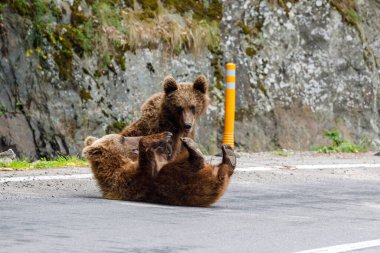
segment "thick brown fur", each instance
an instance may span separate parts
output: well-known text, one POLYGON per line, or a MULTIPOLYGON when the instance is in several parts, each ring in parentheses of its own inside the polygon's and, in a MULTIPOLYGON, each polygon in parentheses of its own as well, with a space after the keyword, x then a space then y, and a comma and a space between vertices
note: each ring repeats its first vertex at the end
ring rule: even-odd
POLYGON ((222 146, 223 160, 218 166, 205 163, 203 156, 195 142, 190 138, 180 138, 189 153, 188 159, 169 162, 172 154, 171 141, 172 134, 166 132, 132 139, 118 135, 108 135, 96 140, 88 141, 89 137, 85 141, 86 146, 83 151, 83 156, 89 160, 95 177, 105 198, 123 200, 142 201, 175 205, 196 206, 208 206, 216 202, 224 193, 227 188, 229 181, 236 165, 236 159, 233 151, 227 146, 222 146), (136 147, 138 147, 138 157, 136 158, 136 147), (138 146, 135 142, 139 139, 138 146))
POLYGON ((209 103, 208 88, 208 83, 206 78, 202 74, 195 79, 194 83, 177 83, 175 79, 171 76, 167 76, 164 80, 163 85, 164 92, 155 94, 148 99, 142 106, 142 116, 136 121, 124 129, 121 133, 124 136, 144 136, 158 133, 166 131, 173 133, 173 140, 172 145, 173 151, 172 160, 176 159, 178 154, 183 150, 180 139, 182 137, 188 137, 194 139, 194 132, 196 123, 201 115, 206 111, 209 103))
POLYGON ((87 137, 84 143, 85 147, 81 153, 90 163, 92 171, 105 198, 112 199, 140 201, 146 201, 146 196, 151 186, 151 179, 159 168, 154 166, 158 163, 154 158, 153 151, 160 155, 166 161, 169 157, 164 156, 171 152, 171 146, 166 144, 162 146, 169 149, 162 155, 162 149, 156 150, 164 143, 171 142, 171 133, 162 133, 143 138, 139 137, 127 137, 117 134, 113 134, 107 135, 99 139, 95 137, 87 137), (139 150, 143 151, 140 156, 139 150))
POLYGON ((165 204, 191 206, 199 206, 206 207, 216 202, 225 193, 236 164, 236 158, 232 149, 228 146, 222 146, 223 156, 223 161, 218 165, 212 165, 205 162, 203 156, 195 142, 189 138, 181 138, 190 154, 188 160, 176 161, 169 163, 163 167, 153 181, 153 190, 150 195, 151 201, 165 204))

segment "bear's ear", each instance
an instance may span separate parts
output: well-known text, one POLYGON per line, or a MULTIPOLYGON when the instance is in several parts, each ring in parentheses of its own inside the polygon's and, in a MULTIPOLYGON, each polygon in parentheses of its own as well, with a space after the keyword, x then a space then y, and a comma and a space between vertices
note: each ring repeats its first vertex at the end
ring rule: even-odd
POLYGON ((87 159, 89 160, 94 159, 97 157, 100 157, 104 152, 103 148, 99 146, 89 146, 85 148, 84 148, 82 152, 82 156, 87 159))
POLYGON ((91 145, 97 140, 99 139, 97 138, 92 136, 88 136, 85 140, 84 143, 84 147, 90 146, 91 145))
POLYGON ((193 87, 194 89, 199 91, 204 94, 207 93, 208 89, 208 83, 206 77, 203 75, 199 75, 195 80, 193 84, 193 87))
POLYGON ((167 95, 177 90, 178 88, 177 82, 176 81, 173 77, 169 75, 170 76, 165 77, 164 82, 163 80, 163 85, 166 96, 167 95))

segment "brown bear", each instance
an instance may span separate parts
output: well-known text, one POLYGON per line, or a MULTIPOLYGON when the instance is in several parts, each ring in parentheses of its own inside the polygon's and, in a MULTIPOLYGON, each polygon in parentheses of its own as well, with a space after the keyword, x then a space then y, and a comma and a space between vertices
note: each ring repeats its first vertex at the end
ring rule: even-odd
POLYGON ((173 133, 173 143, 172 141, 173 152, 172 159, 176 159, 178 154, 183 150, 180 139, 182 137, 189 137, 194 139, 194 135, 195 125, 198 119, 207 109, 210 100, 208 94, 208 84, 206 79, 202 74, 195 79, 194 83, 177 83, 175 79, 171 76, 167 76, 163 82, 163 86, 164 92, 158 93, 150 97, 142 106, 142 115, 139 119, 128 126, 120 133, 124 136, 144 136, 158 133, 168 131, 173 133))
POLYGON ((164 164, 171 157, 171 140, 172 134, 168 132, 158 134, 144 137, 127 137, 117 134, 113 134, 107 135, 99 139, 91 136, 86 138, 82 155, 89 160, 93 173, 102 192, 104 197, 110 199, 118 199, 138 201, 147 201, 146 195, 151 185, 151 180, 164 164))
POLYGON ((168 132, 141 137, 125 137, 115 134, 105 136, 99 139, 92 137, 87 137, 82 155, 90 161, 92 170, 104 197, 110 199, 141 201, 176 205, 197 206, 208 206, 214 203, 224 194, 236 164, 236 158, 232 149, 227 145, 222 145, 223 159, 219 165, 212 165, 206 163, 196 143, 190 138, 180 138, 189 153, 189 159, 169 162, 172 155, 172 134, 168 132))

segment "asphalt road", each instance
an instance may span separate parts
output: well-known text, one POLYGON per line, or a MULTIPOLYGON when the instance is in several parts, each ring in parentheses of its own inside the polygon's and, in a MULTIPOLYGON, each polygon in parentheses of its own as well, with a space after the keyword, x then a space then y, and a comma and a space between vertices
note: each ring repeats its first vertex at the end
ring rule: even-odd
MULTIPOLYGON (((316 157, 304 158, 301 154, 302 159, 277 157, 266 160, 261 156, 263 164, 267 161, 266 166, 281 164, 285 168, 265 171, 239 171, 235 174, 228 190, 222 199, 210 208, 197 208, 166 206, 122 201, 114 201, 102 199, 93 179, 62 179, 10 182, 0 181, 0 252, 147 252, 151 253, 182 252, 294 252, 365 241, 380 239, 380 168, 328 169, 305 170, 293 169, 292 165, 302 163, 340 164, 357 162, 380 163, 379 158, 352 157, 348 158, 330 157, 326 158, 316 157)), ((0 172, 0 179, 27 176, 73 175, 90 173, 86 167, 79 169, 45 170, 22 172, 0 172)), ((252 164, 260 164, 259 158, 243 157, 240 162, 247 168, 252 164)), ((380 247, 371 247, 357 252, 380 252, 380 247)), ((348 252, 346 251, 327 251, 331 252, 348 252)))

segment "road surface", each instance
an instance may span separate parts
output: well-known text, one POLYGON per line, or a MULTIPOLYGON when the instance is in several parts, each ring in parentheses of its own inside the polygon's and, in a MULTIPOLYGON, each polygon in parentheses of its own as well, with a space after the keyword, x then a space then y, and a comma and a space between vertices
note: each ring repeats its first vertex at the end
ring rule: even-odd
MULTIPOLYGON (((244 154, 238 161, 238 167, 227 192, 222 199, 210 208, 178 207, 102 199, 88 168, 23 171, 14 172, 0 171, 0 252, 147 252, 152 253, 183 252, 349 252, 355 249, 359 252, 380 252, 380 158, 372 154, 358 155, 335 155, 327 156, 305 153, 295 154, 289 157, 282 157, 265 153, 252 155, 244 154)), ((215 163, 218 158, 208 158, 215 163)))

